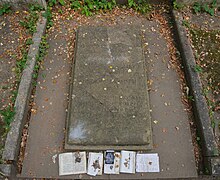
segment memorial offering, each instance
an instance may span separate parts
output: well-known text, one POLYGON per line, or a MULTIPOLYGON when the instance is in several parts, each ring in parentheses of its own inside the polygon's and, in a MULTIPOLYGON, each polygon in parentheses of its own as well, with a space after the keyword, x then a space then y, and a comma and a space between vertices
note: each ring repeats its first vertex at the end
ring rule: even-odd
POLYGON ((103 174, 103 165, 104 167, 104 174, 114 174, 127 173, 134 174, 136 169, 136 173, 151 172, 160 172, 159 161, 159 157, 158 153, 149 153, 145 154, 137 153, 137 155, 135 151, 126 151, 124 150, 120 152, 116 152, 113 150, 108 150, 104 152, 104 158, 102 152, 97 153, 93 152, 88 152, 88 160, 85 152, 73 152, 63 153, 59 154, 59 176, 66 175, 79 174, 83 174, 87 173, 89 175, 94 176, 103 174), (88 169, 87 166, 87 159, 88 161, 88 169))
POLYGON ((132 151, 121 151, 121 155, 120 168, 120 172, 123 173, 135 173, 135 164, 136 152, 132 151))
POLYGON ((137 154, 136 161, 136 172, 160 172, 159 163, 159 157, 157 153, 154 153, 150 154, 137 154))
POLYGON ((79 174, 86 173, 86 152, 71 152, 69 153, 65 153, 59 154, 59 174, 60 176, 64 175, 79 174))
POLYGON ((104 163, 104 173, 107 174, 119 174, 120 162, 120 154, 119 152, 115 152, 112 150, 107 151, 105 152, 104 163))
POLYGON ((90 152, 89 154, 88 165, 88 170, 87 174, 92 176, 101 175, 102 175, 103 163, 103 153, 94 153, 90 152))

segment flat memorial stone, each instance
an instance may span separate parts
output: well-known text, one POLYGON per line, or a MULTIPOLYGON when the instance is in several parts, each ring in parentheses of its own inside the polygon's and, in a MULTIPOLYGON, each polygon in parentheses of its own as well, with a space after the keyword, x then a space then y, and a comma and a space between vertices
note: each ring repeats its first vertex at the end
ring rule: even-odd
POLYGON ((102 150, 109 149, 133 149, 140 150, 145 149, 150 149, 152 144, 152 138, 151 121, 149 107, 149 100, 147 86, 146 68, 142 46, 142 39, 140 27, 134 26, 98 27, 85 26, 80 28, 77 33, 75 60, 75 66, 73 67, 69 106, 67 120, 67 130, 65 146, 66 149, 102 150))

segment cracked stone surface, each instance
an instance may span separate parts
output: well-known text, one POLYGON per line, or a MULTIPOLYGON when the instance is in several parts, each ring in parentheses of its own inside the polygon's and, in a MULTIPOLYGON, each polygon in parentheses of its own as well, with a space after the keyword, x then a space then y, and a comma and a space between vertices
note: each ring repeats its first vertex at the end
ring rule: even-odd
POLYGON ((91 27, 85 26, 80 28, 77 35, 78 36, 76 46, 75 67, 73 71, 72 96, 69 109, 68 122, 68 138, 67 143, 73 145, 89 145, 98 146, 113 145, 120 146, 133 145, 137 146, 142 145, 148 145, 152 143, 151 129, 151 125, 147 85, 147 79, 145 69, 146 66, 142 47, 142 37, 140 27, 128 25, 129 26, 103 27, 91 27))

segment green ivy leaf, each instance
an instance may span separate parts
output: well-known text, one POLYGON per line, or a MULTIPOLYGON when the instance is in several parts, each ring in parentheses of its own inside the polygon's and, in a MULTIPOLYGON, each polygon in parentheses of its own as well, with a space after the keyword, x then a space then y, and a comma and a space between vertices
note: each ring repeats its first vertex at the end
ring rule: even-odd
POLYGON ((59 2, 63 7, 65 5, 65 1, 63 0, 59 0, 59 2))

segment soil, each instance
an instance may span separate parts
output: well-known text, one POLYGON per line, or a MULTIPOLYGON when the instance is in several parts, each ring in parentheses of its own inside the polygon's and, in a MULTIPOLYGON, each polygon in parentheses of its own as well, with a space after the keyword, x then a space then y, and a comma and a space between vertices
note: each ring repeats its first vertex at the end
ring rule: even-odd
MULTIPOLYGON (((27 39, 31 36, 25 32, 27 31, 21 26, 19 22, 24 19, 28 12, 24 10, 17 10, 4 15, 0 16, 0 110, 5 110, 8 106, 12 111, 13 107, 13 99, 14 95, 12 94, 17 90, 18 81, 15 70, 16 63, 21 57, 21 50, 27 39)), ((0 116, 0 162, 2 161, 1 159, 2 151, 4 146, 4 142, 8 131, 6 124, 2 116, 0 116)))
POLYGON ((219 25, 220 17, 220 11, 216 11, 215 16, 211 16, 205 13, 199 14, 193 14, 189 9, 184 12, 184 16, 185 20, 189 22, 188 32, 192 45, 194 52, 194 54, 198 67, 197 71, 199 72, 201 80, 202 80, 204 95, 207 100, 207 106, 208 104, 210 118, 212 122, 213 131, 220 148, 220 70, 219 72, 220 66, 220 45, 219 47, 220 41, 220 23, 219 25))

